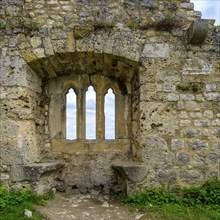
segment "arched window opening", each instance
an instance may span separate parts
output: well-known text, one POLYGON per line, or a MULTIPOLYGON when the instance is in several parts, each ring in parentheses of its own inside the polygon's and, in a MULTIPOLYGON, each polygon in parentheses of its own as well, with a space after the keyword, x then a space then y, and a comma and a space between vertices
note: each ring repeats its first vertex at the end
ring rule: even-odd
POLYGON ((76 95, 73 89, 71 88, 66 95, 66 139, 70 139, 71 140, 76 139, 76 119, 77 121, 76 116, 76 95))
POLYGON ((86 139, 96 139, 96 93, 93 88, 92 86, 89 86, 87 91, 86 94, 86 139))
POLYGON ((105 117, 105 139, 115 139, 115 96, 112 89, 108 89, 108 91, 106 95, 105 96, 105 103, 104 107, 105 117))

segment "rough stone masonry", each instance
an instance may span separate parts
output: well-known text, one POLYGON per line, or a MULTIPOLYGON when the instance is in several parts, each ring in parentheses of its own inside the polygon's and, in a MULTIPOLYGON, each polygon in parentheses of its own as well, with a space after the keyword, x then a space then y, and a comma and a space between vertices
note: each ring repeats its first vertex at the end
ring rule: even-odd
POLYGON ((162 184, 188 186, 192 184, 200 184, 212 176, 220 176, 220 28, 213 25, 214 21, 201 19, 201 13, 194 10, 194 5, 188 0, 172 0, 168 1, 152 0, 40 0, 1 0, 0 5, 0 80, 1 130, 0 167, 1 183, 12 189, 30 187, 38 193, 42 193, 54 187, 61 191, 74 191, 86 193, 96 190, 107 193, 111 190, 118 191, 120 185, 129 193, 146 186, 156 186, 162 184), (85 109, 85 93, 91 84, 96 92, 96 140, 85 139, 86 122, 85 109), (77 140, 66 140, 66 94, 70 88, 74 89, 77 99, 77 140), (105 140, 104 96, 109 88, 113 90, 115 97, 115 136, 115 140, 105 140))

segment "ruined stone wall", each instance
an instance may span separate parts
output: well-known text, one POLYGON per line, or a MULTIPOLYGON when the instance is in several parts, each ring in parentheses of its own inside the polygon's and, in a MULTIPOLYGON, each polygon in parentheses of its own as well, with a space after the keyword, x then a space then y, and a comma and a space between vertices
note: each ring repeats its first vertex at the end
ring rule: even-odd
MULTIPOLYGON (((220 89, 219 60, 219 43, 217 44, 208 42, 202 46, 181 45, 177 43, 169 43, 169 56, 159 59, 147 59, 146 69, 140 71, 140 127, 138 135, 140 154, 140 158, 149 168, 149 175, 147 180, 147 184, 161 183, 186 185, 201 182, 213 176, 219 176, 219 160, 220 146, 219 137, 220 133, 219 124, 220 101, 219 94, 220 89)), ((162 53, 162 47, 158 52, 162 53)))
POLYGON ((1 10, 1 21, 10 25, 19 27, 37 25, 51 27, 62 27, 75 28, 84 25, 95 25, 95 26, 115 24, 119 23, 125 27, 134 27, 138 25, 144 25, 147 23, 154 21, 158 21, 164 18, 169 18, 174 17, 180 20, 183 20, 186 25, 189 21, 197 19, 201 17, 201 12, 194 11, 194 5, 188 0, 177 1, 179 0, 163 2, 165 1, 148 0, 144 1, 136 0, 116 0, 100 1, 96 0, 92 1, 88 0, 41 0, 37 1, 31 0, 3 0, 2 3, 3 7, 1 10))
MULTIPOLYGON (((13 46, 9 46, 8 48, 4 47, 1 52, 1 85, 0 90, 1 96, 0 100, 1 108, 1 146, 0 150, 1 154, 1 181, 5 184, 11 183, 11 187, 13 188, 13 183, 25 180, 25 175, 23 171, 22 165, 40 161, 41 157, 40 152, 42 150, 44 143, 44 113, 42 109, 39 105, 41 101, 41 78, 29 68, 21 57, 14 51, 13 46)), ((26 184, 26 181, 20 185, 26 184)))
POLYGON ((122 1, 98 1, 18 0, 2 0, 0 11, 1 81, 1 181, 11 186, 28 183, 22 165, 47 160, 66 160, 66 165, 60 176, 59 183, 64 188, 77 188, 79 184, 84 192, 97 186, 108 189, 115 183, 114 174, 110 166, 114 159, 139 161, 143 163, 148 171, 148 175, 141 184, 146 185, 166 184, 177 185, 188 185, 192 183, 200 184, 211 176, 219 176, 220 144, 219 140, 220 134, 220 47, 220 30, 212 25, 214 21, 209 21, 209 34, 205 41, 197 45, 192 45, 187 37, 187 30, 192 23, 201 17, 201 13, 193 10, 193 4, 187 0, 181 1, 159 1, 155 0, 143 1, 126 0, 122 1), (61 137, 56 140, 52 140, 49 118, 51 111, 51 97, 57 95, 56 86, 52 95, 49 88, 52 81, 63 82, 82 74, 105 76, 125 84, 126 89, 130 91, 131 104, 127 106, 132 115, 128 116, 129 126, 129 141, 125 143, 120 140, 114 144, 99 140, 99 144, 86 141, 80 143, 68 142, 61 137))

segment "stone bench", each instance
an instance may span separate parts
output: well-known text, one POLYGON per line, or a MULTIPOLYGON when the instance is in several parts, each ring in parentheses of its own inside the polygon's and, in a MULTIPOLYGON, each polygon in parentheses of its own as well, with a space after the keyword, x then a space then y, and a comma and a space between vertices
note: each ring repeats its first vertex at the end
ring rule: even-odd
POLYGON ((36 192, 38 194, 42 194, 47 192, 51 189, 56 186, 55 179, 56 179, 59 172, 65 164, 64 162, 59 161, 57 162, 45 162, 29 164, 23 166, 25 173, 28 178, 31 182, 32 187, 35 193, 36 192))
POLYGON ((118 161, 112 163, 112 168, 116 171, 119 183, 120 186, 123 192, 127 195, 132 195, 140 184, 145 180, 148 173, 146 166, 140 163, 132 161, 118 161))

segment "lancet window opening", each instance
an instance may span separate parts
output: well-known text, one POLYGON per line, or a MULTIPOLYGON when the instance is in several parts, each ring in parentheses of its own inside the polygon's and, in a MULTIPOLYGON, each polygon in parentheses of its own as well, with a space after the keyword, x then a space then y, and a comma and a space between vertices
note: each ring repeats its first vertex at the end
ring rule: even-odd
POLYGON ((110 87, 102 93, 96 93, 96 92, 93 86, 89 86, 86 90, 82 90, 78 94, 73 88, 69 88, 66 94, 66 139, 73 140, 85 139, 89 140, 102 139, 112 140, 116 139, 116 103, 116 96, 113 89, 110 87))
POLYGON ((105 139, 115 139, 115 95, 112 89, 110 88, 109 88, 105 96, 104 106, 105 122, 105 139))
POLYGON ((96 92, 95 92, 93 87, 91 86, 89 86, 87 91, 86 94, 86 128, 86 139, 96 139, 96 92))
POLYGON ((71 88, 67 91, 66 96, 66 139, 68 139, 72 140, 77 138, 77 119, 76 114, 77 116, 77 99, 75 91, 71 88))

